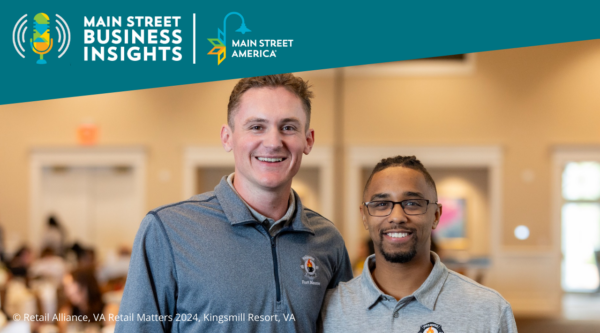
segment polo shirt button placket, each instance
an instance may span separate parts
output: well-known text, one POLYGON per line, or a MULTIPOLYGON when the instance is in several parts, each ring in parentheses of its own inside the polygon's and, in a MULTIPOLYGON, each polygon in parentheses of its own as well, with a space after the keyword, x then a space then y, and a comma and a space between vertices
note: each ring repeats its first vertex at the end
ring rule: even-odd
POLYGON ((399 317, 399 313, 397 312, 395 312, 393 316, 394 318, 398 318, 399 317))

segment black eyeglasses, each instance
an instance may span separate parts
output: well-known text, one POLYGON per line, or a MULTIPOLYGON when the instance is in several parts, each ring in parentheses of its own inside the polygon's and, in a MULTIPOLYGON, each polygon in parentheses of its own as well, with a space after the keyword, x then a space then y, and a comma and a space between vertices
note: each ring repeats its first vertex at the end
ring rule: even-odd
POLYGON ((427 209, 430 204, 437 204, 437 202, 431 202, 426 199, 409 199, 398 202, 388 201, 377 201, 365 202, 363 203, 367 208, 369 215, 377 217, 383 217, 387 216, 391 214, 395 205, 398 204, 400 205, 406 215, 421 215, 426 213, 427 209))

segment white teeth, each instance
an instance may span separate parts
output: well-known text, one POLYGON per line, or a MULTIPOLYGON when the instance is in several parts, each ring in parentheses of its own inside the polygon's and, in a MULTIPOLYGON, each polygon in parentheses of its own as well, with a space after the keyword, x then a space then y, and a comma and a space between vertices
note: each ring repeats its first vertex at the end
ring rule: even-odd
POLYGON ((400 238, 407 237, 408 235, 408 233, 387 233, 388 236, 394 238, 400 238))
POLYGON ((275 162, 279 162, 283 161, 283 158, 272 158, 258 157, 259 162, 260 161, 267 162, 271 162, 271 163, 275 162))

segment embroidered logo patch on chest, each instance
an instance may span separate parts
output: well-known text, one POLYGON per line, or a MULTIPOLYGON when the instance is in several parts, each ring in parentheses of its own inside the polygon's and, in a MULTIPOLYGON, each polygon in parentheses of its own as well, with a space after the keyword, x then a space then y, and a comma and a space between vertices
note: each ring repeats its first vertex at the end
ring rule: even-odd
POLYGON ((417 333, 444 333, 442 329, 441 325, 431 322, 430 323, 420 326, 420 331, 417 333))
POLYGON ((302 258, 302 259, 304 263, 300 266, 304 271, 304 276, 308 278, 312 281, 313 279, 317 277, 317 271, 319 268, 316 264, 316 259, 312 257, 307 255, 302 258))

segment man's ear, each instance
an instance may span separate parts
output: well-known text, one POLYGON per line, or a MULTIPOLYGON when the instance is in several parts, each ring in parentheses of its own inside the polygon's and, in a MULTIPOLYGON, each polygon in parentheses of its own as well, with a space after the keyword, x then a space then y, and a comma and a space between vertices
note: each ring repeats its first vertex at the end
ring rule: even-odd
POLYGON ((442 213, 442 204, 438 203, 437 206, 437 208, 435 214, 435 220, 432 226, 432 229, 436 229, 439 223, 442 213))
POLYGON ((232 130, 227 124, 223 124, 225 125, 222 125, 220 136, 221 136, 221 141, 222 145, 226 152, 230 152, 232 149, 232 130))
POLYGON ((303 152, 307 155, 310 153, 313 147, 315 140, 314 129, 309 129, 306 133, 306 142, 307 144, 303 152))
POLYGON ((367 223, 364 209, 365 209, 364 205, 361 204, 359 208, 361 213, 362 221, 363 225, 366 231, 367 229, 368 231, 368 227, 367 223))

